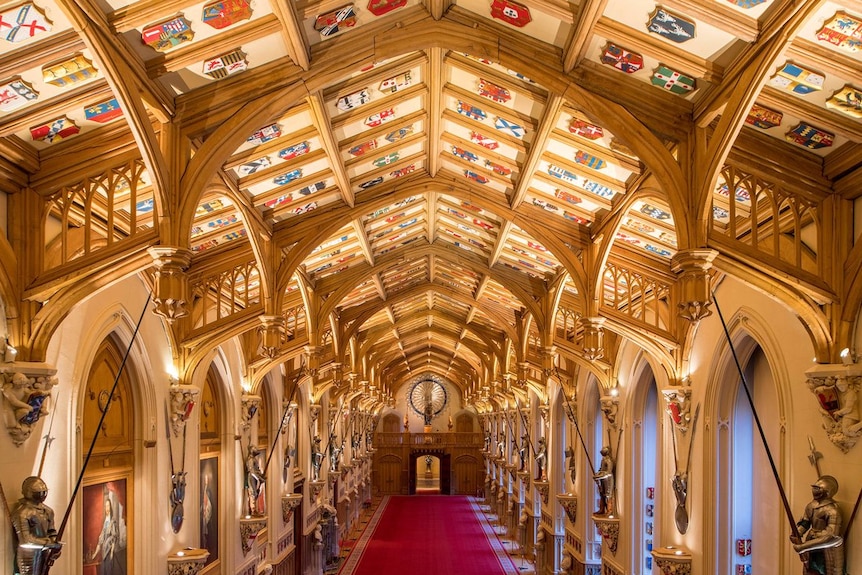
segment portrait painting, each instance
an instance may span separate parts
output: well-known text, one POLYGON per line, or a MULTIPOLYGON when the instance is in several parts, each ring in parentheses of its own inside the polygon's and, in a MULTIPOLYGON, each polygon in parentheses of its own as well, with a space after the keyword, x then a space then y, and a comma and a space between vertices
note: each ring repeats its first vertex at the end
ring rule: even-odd
POLYGON ((218 493, 219 488, 218 473, 218 456, 200 459, 200 543, 199 547, 210 552, 206 565, 213 565, 219 558, 219 530, 218 493))
POLYGON ((127 560, 128 537, 127 524, 127 479, 121 478, 85 486, 82 491, 83 525, 82 533, 83 543, 83 575, 127 575, 129 571, 127 560))

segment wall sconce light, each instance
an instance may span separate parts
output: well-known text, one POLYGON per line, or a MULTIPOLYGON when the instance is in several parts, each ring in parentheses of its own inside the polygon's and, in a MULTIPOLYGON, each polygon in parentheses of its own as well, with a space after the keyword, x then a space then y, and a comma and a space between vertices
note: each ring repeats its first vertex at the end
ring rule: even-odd
POLYGON ((850 348, 845 348, 839 353, 842 363, 845 365, 851 365, 856 362, 856 358, 855 353, 851 352, 850 348))
POLYGON ((4 350, 4 361, 7 363, 11 363, 15 361, 18 352, 16 348, 6 339, 4 350))

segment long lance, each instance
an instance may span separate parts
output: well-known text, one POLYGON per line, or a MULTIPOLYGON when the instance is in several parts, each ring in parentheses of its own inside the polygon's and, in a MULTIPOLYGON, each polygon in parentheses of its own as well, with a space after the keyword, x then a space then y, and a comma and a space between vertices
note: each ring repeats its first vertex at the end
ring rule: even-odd
POLYGON ((69 520, 74 502, 83 480, 83 477, 92 454, 101 429, 103 425, 110 406, 119 383, 120 378, 127 360, 152 297, 152 292, 148 296, 117 373, 91 442, 87 452, 68 505, 65 512, 56 536, 57 541, 61 540, 63 534, 69 520))
POLYGON ((860 507, 860 504, 862 504, 862 488, 859 493, 849 519, 844 533, 844 541, 849 541, 849 534, 860 507))
POLYGON ((534 457, 536 456, 536 452, 534 448, 529 429, 526 419, 524 415, 521 411, 520 405, 518 401, 517 396, 515 396, 516 407, 522 422, 528 441, 531 451, 534 457))
POLYGON ((322 453, 328 456, 329 452, 329 448, 331 444, 331 440, 336 423, 340 416, 346 402, 347 401, 342 401, 335 418, 328 422, 327 431, 328 429, 327 443, 322 453))
POLYGON ((297 389, 299 380, 305 370, 305 366, 302 362, 293 380, 290 397, 287 403, 285 404, 280 421, 279 432, 275 433, 270 447, 269 452, 262 471, 262 475, 266 477, 267 470, 272 458, 280 432, 284 428, 286 419, 289 421, 288 414, 297 389))
POLYGON ((560 377, 561 388, 562 394, 566 403, 568 414, 574 426, 589 466, 590 470, 595 470, 590 454, 583 437, 578 423, 576 415, 571 405, 565 390, 565 386, 560 377))
POLYGON ((757 411, 748 385, 735 349, 732 342, 727 325, 722 314, 718 301, 714 292, 712 294, 718 316, 720 320, 737 369, 763 445, 783 504, 784 509, 791 527, 792 535, 798 539, 800 535, 789 504, 786 494, 781 481, 771 452, 757 411))
POLYGON ((6 513, 19 541, 22 540, 21 534, 20 525, 13 520, 13 516, 1 482, 0 484, 0 500, 6 513))
MULTIPOLYGON (((509 430, 509 434, 513 437, 513 441, 517 446, 517 438, 513 429, 511 423, 507 414, 503 411, 503 417, 506 422, 507 427, 509 430)), ((530 444, 530 445, 532 449, 532 444, 530 444)), ((511 455, 511 452, 508 453, 511 455)), ((529 440, 529 434, 528 437, 529 440)))
POLYGON ((167 403, 166 401, 165 406, 165 411, 166 433, 169 455, 171 471, 171 476, 173 477, 176 475, 172 450, 172 444, 171 431, 170 418, 167 403))
MULTIPOLYGON (((51 433, 57 409, 57 405, 59 405, 59 401, 54 401, 52 404, 52 412, 48 430, 43 439, 45 440, 40 461, 37 477, 41 477, 46 459, 48 449, 53 441, 54 439, 51 435, 51 433)), ((59 392, 56 398, 59 399, 59 392)))

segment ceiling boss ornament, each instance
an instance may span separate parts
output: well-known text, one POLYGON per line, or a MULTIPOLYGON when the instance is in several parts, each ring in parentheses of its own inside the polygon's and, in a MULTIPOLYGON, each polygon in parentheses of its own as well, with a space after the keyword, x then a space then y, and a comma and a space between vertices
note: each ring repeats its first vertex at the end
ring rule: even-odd
POLYGON ((430 425, 431 420, 439 414, 445 407, 448 399, 448 395, 444 387, 441 383, 430 378, 427 378, 415 383, 410 389, 408 397, 411 408, 418 414, 424 418, 425 425, 430 425))

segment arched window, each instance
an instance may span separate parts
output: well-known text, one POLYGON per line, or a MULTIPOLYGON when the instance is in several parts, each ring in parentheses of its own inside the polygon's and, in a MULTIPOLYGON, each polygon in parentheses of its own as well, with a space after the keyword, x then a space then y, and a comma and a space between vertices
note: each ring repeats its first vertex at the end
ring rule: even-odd
POLYGON ((133 502, 135 467, 133 441, 136 422, 129 363, 120 371, 123 355, 113 337, 108 337, 99 346, 87 377, 83 400, 83 444, 85 453, 95 438, 91 458, 84 477, 81 499, 83 519, 81 532, 84 571, 97 571, 107 573, 128 573, 132 564, 133 534, 133 502), (98 423, 104 413, 104 420, 100 428, 98 423), (116 388, 111 392, 116 379, 116 388))
POLYGON ((654 541, 659 540, 658 529, 659 525, 656 520, 658 476, 658 466, 657 451, 660 435, 659 431, 661 414, 656 383, 651 371, 647 368, 641 378, 634 396, 642 400, 634 402, 636 406, 641 406, 642 411, 635 414, 635 420, 641 423, 634 430, 635 448, 632 452, 634 477, 631 486, 633 492, 630 496, 635 504, 634 512, 637 519, 634 528, 634 538, 637 543, 633 550, 632 556, 636 572, 648 575, 653 573, 651 552, 654 541))
MULTIPOLYGON (((721 393, 718 433, 718 550, 716 560, 719 572, 737 573, 737 565, 744 571, 750 564, 752 572, 780 572, 783 564, 782 550, 784 543, 781 530, 775 527, 786 523, 777 488, 760 435, 754 421, 754 413, 734 365, 727 375, 725 388, 721 393)), ((780 470, 781 426, 782 416, 774 376, 763 351, 752 339, 746 338, 737 348, 747 384, 771 452, 780 470)))
POLYGON ((222 454, 221 434, 222 424, 222 412, 219 392, 221 380, 215 367, 211 363, 201 390, 199 434, 200 458, 199 466, 200 494, 200 548, 208 550, 209 554, 205 567, 220 563, 220 543, 219 539, 221 478, 220 465, 222 454))

